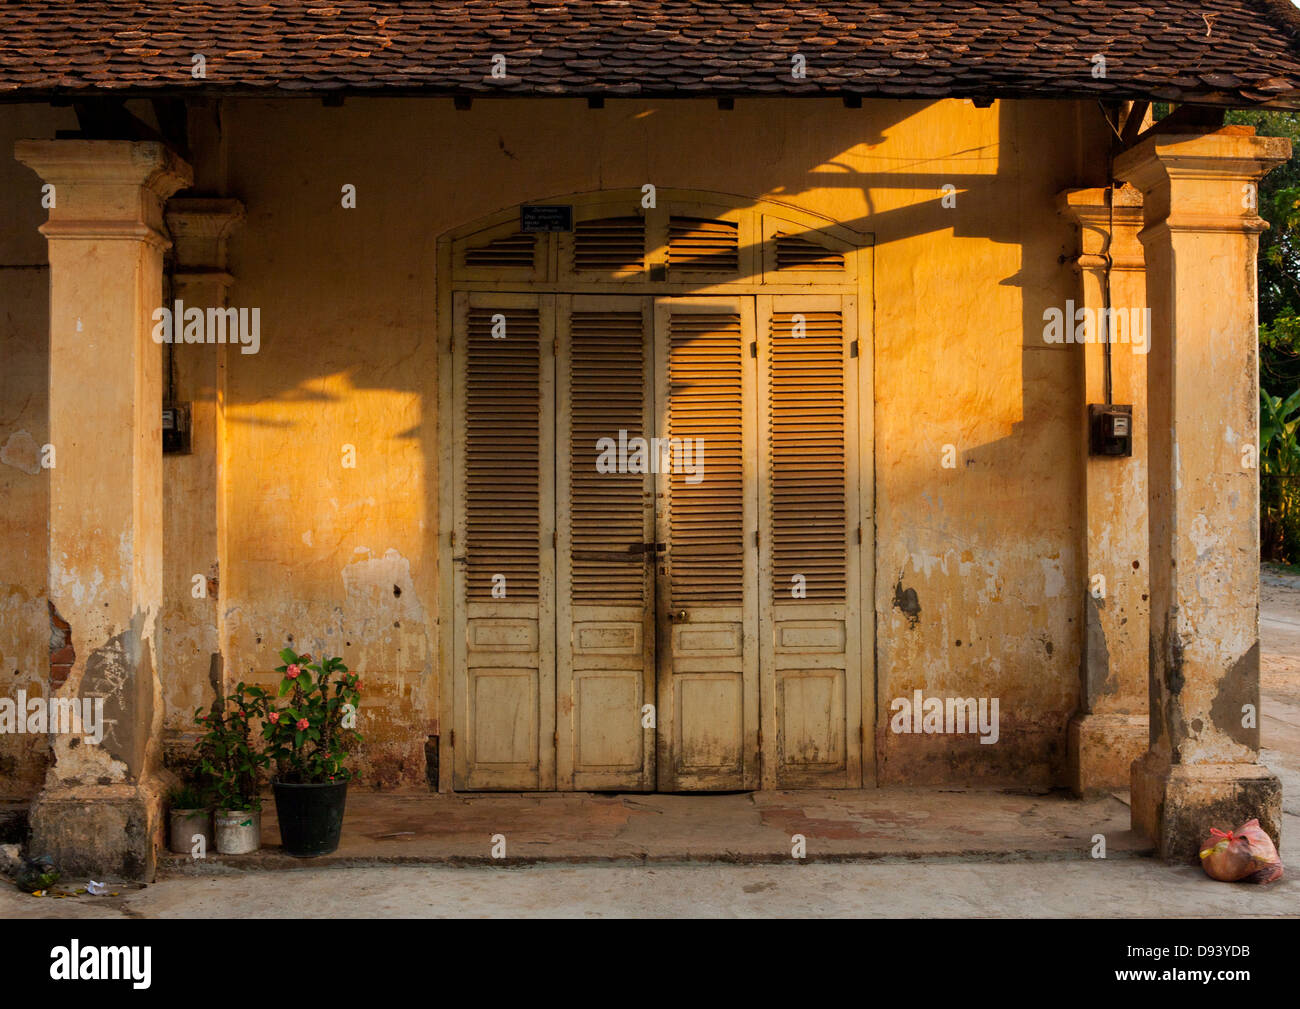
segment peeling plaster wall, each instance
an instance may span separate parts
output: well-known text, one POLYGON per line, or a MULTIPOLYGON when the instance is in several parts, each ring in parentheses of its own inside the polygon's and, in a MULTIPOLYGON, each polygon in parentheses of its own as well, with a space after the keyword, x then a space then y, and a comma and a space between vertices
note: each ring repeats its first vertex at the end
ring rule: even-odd
MULTIPOLYGON (((436 237, 444 231, 524 201, 642 184, 764 196, 842 221, 876 236, 874 288, 878 710, 876 744, 880 782, 1044 784, 1062 777, 1067 722, 1078 705, 1083 609, 1079 348, 1043 346, 1042 312, 1077 295, 1077 279, 1060 260, 1074 240, 1053 204, 1059 190, 1082 184, 1081 149, 1094 173, 1105 146, 1100 118, 1079 132, 1075 107, 1059 103, 1002 104, 980 111, 967 102, 875 102, 857 110, 822 101, 745 102, 725 113, 709 102, 610 102, 600 111, 572 101, 478 101, 465 113, 445 101, 350 100, 339 109, 308 102, 226 101, 222 117, 229 194, 245 202, 248 220, 230 241, 231 305, 261 308, 261 353, 228 356, 224 501, 228 559, 218 584, 228 681, 272 682, 277 649, 291 637, 298 650, 336 652, 366 678, 364 779, 385 788, 426 786, 425 742, 450 715, 438 709, 436 237), (1000 698, 1001 743, 985 747, 974 737, 889 733, 890 701, 916 689, 930 695, 1000 698), (357 209, 340 207, 342 185, 356 185, 357 209), (957 187, 957 209, 940 206, 945 183, 957 187), (956 469, 940 465, 947 444, 956 450, 956 469), (344 445, 355 448, 356 468, 342 467, 344 445)), ((184 730, 209 685, 198 642, 185 665, 161 669, 170 728, 184 730)), ((34 360, 0 410, 35 396, 18 419, 0 411, 0 442, 21 427, 38 439, 41 362, 34 360)), ((44 656, 44 600, 12 631, 13 609, 0 613, 0 653, 22 638, 28 666, 44 656)), ((0 593, 12 581, 9 543, 31 539, 38 595, 44 555, 38 500, 0 556, 0 593)), ((24 330, 40 333, 44 275, 25 302, 5 291, 4 312, 22 314, 24 330)), ((189 582, 170 580, 164 615, 164 662, 169 614, 182 622, 189 582)), ((35 212, 18 218, 29 255, 43 259, 35 212)), ((38 480, 0 463, 0 481, 38 480)))
MULTIPOLYGON (((1065 726, 1077 704, 1082 618, 1082 495, 1077 406, 1081 399, 1079 348, 1043 344, 1043 310, 1074 296, 1075 277, 1059 262, 1071 239, 1050 206, 1057 191, 1077 183, 1076 151, 1062 129, 1067 113, 1024 103, 1003 114, 1010 136, 998 147, 997 178, 981 182, 951 210, 928 213, 929 227, 917 228, 905 208, 918 194, 895 190, 882 191, 877 244, 876 308, 877 624, 879 672, 877 750, 882 783, 1051 782, 1060 780, 1065 758, 1065 726), (1001 733, 998 745, 982 745, 976 736, 894 734, 888 727, 892 700, 922 695, 999 698, 1001 733)), ((911 133, 897 144, 896 163, 932 166, 933 141, 911 133)), ((952 135, 948 148, 970 151, 979 138, 952 135)), ((958 166, 939 162, 939 174, 958 166)))
POLYGON ((383 102, 335 110, 290 103, 227 104, 223 119, 229 153, 230 192, 246 204, 247 221, 231 242, 232 306, 261 307, 262 346, 258 355, 229 354, 227 361, 227 564, 221 587, 229 681, 275 682, 276 651, 289 639, 299 651, 340 654, 365 682, 359 726, 367 738, 363 773, 367 784, 388 788, 426 786, 425 743, 437 731, 435 510, 437 482, 436 351, 434 332, 433 245, 440 217, 433 171, 440 159, 423 106, 383 102), (341 208, 341 186, 357 185, 358 210, 341 208), (355 468, 344 468, 345 445, 355 449, 355 468), (356 143, 339 144, 336 130, 357 134, 356 143))

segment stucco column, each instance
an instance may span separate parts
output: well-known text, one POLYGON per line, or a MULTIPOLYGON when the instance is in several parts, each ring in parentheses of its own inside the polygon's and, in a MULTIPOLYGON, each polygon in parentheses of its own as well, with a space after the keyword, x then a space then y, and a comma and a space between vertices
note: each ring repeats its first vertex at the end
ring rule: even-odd
MULTIPOLYGON (((225 566, 224 474, 225 466, 224 408, 227 343, 178 343, 171 345, 171 398, 191 406, 191 453, 164 456, 164 603, 161 648, 162 683, 166 702, 168 761, 175 744, 179 764, 192 757, 197 730, 193 724, 193 710, 210 704, 215 693, 226 693, 220 578, 225 566)), ((173 243, 172 297, 188 308, 225 308, 233 278, 227 271, 227 238, 244 221, 244 205, 232 198, 184 198, 168 200, 164 214, 173 243)))
POLYGON ((1192 858, 1212 826, 1229 829, 1254 816, 1276 841, 1280 837, 1281 793, 1279 780, 1259 763, 1259 593, 1258 472, 1252 461, 1258 435, 1256 261, 1259 233, 1266 226, 1255 210, 1257 181, 1290 155, 1285 139, 1255 137, 1248 128, 1232 127, 1207 135, 1156 134, 1118 157, 1115 172, 1143 192, 1148 293, 1153 315, 1152 347, 1148 360, 1151 597, 1149 750, 1132 768, 1132 820, 1168 859, 1192 858))
POLYGON ((1151 329, 1145 320, 1146 298, 1143 251, 1138 236, 1142 223, 1142 195, 1129 185, 1112 191, 1104 188, 1070 190, 1059 195, 1058 208, 1080 228, 1075 266, 1079 276, 1077 308, 1093 314, 1097 341, 1078 345, 1084 395, 1078 406, 1078 436, 1083 447, 1086 581, 1081 588, 1085 635, 1080 677, 1080 709, 1068 727, 1068 760, 1071 788, 1080 796, 1129 787, 1130 766, 1147 748, 1148 589, 1146 359, 1151 329), (1089 455, 1088 404, 1106 403, 1106 335, 1110 336, 1111 402, 1133 406, 1133 455, 1125 458, 1089 455), (1110 328, 1100 325, 1107 307, 1113 314, 1110 328))
POLYGON ((161 348, 152 340, 152 313, 161 303, 163 253, 169 244, 163 225, 163 201, 190 180, 190 167, 157 142, 57 140, 17 142, 14 155, 54 188, 54 202, 41 232, 47 237, 50 268, 49 430, 56 457, 50 470, 49 581, 52 633, 51 693, 60 699, 102 701, 103 736, 99 743, 69 732, 51 734, 54 762, 31 812, 32 850, 51 855, 66 874, 111 873, 146 879, 153 877, 156 845, 162 835, 159 759, 162 710, 156 660, 157 624, 162 598, 161 348))

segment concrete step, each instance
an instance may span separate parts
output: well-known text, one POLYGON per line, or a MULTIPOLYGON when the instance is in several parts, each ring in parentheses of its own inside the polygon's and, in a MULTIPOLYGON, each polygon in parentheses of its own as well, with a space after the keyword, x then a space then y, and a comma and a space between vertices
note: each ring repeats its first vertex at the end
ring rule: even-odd
POLYGON ((168 853, 160 855, 160 873, 175 874, 414 864, 507 866, 546 863, 676 863, 789 864, 801 836, 808 861, 913 860, 1068 860, 1092 858, 1097 834, 1104 836, 1107 859, 1149 854, 1150 844, 1130 831, 1128 806, 1111 796, 1079 801, 1062 792, 1045 793, 887 788, 857 791, 798 791, 705 795, 553 793, 525 795, 349 794, 342 841, 336 853, 311 859, 293 858, 282 851, 272 802, 263 809, 261 851, 249 855, 227 856, 210 851, 204 860, 168 853), (492 858, 494 837, 504 836, 506 859, 492 858))

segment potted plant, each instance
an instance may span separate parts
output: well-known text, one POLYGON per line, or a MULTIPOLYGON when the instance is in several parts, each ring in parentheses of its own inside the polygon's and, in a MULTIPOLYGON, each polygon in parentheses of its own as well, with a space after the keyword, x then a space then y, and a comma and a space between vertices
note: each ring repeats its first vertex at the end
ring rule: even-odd
POLYGON ((207 714, 196 712, 196 722, 206 730, 198 745, 200 758, 199 769, 211 781, 215 805, 215 839, 217 851, 222 854, 243 854, 256 851, 260 846, 260 817, 261 799, 258 793, 259 770, 266 760, 253 743, 254 719, 259 712, 260 700, 253 695, 257 688, 248 688, 241 681, 232 694, 218 700, 207 714))
POLYGON ((338 657, 329 657, 314 662, 309 654, 299 655, 287 647, 279 653, 284 664, 275 669, 282 677, 276 698, 254 687, 251 691, 262 704, 262 726, 266 758, 274 767, 272 782, 282 843, 288 853, 303 858, 331 853, 338 848, 350 774, 343 761, 363 739, 355 727, 362 681, 338 657))
POLYGON ((193 849, 194 835, 202 835, 204 852, 211 846, 213 837, 212 816, 208 797, 203 788, 191 783, 186 783, 171 790, 168 795, 170 836, 169 851, 180 854, 189 854, 193 849))

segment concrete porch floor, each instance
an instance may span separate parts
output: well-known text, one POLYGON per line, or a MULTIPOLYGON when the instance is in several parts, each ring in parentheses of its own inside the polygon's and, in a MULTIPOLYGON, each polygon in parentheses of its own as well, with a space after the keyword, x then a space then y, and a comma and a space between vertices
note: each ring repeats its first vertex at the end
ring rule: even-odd
MULTIPOLYGON (((261 851, 247 856, 222 856, 211 850, 203 862, 166 852, 159 856, 159 878, 260 870, 422 864, 503 866, 491 853, 493 835, 506 836, 506 866, 554 863, 791 863, 792 834, 805 835, 808 863, 863 860, 1090 861, 1094 834, 1105 836, 1107 860, 1147 854, 1153 846, 1130 830, 1126 792, 1081 802, 1062 790, 1047 793, 927 788, 888 788, 857 791, 783 791, 712 795, 615 795, 580 793, 450 795, 351 791, 339 850, 315 859, 296 859, 281 851, 274 806, 269 797, 263 812, 261 851)), ((1294 863, 1300 851, 1300 577, 1265 568, 1261 577, 1262 719, 1263 760, 1284 782, 1283 858, 1294 863)))
POLYGON ((611 795, 583 793, 460 795, 350 793, 342 838, 336 853, 312 859, 296 859, 282 851, 272 802, 263 809, 262 851, 241 857, 210 853, 204 861, 169 853, 160 862, 160 876, 216 871, 405 864, 503 864, 491 855, 494 835, 505 836, 506 864, 601 862, 680 862, 790 863, 793 835, 804 835, 808 861, 905 858, 1088 859, 1094 834, 1105 835, 1107 858, 1146 853, 1152 846, 1129 830, 1128 806, 1117 796, 1079 802, 1064 792, 1045 793, 888 788, 857 791, 781 791, 711 795, 611 795))
POLYGON ((1269 888, 1216 883, 1194 865, 1171 865, 1136 855, 1147 848, 1132 836, 1122 794, 1080 803, 1061 791, 1047 794, 918 789, 853 792, 778 792, 717 796, 352 794, 340 851, 323 859, 301 860, 280 853, 273 807, 263 821, 264 850, 252 856, 211 856, 203 862, 166 854, 156 885, 117 884, 114 896, 39 899, 0 885, 0 918, 125 918, 584 917, 1228 917, 1297 915, 1295 866, 1300 865, 1300 579, 1265 571, 1261 596, 1263 761, 1284 779, 1283 858, 1293 871, 1269 888), (806 834, 809 858, 799 863, 789 856, 791 833, 806 834), (505 834, 508 859, 490 859, 491 836, 505 834), (1106 835, 1106 861, 1090 858, 1092 834, 1106 835))

